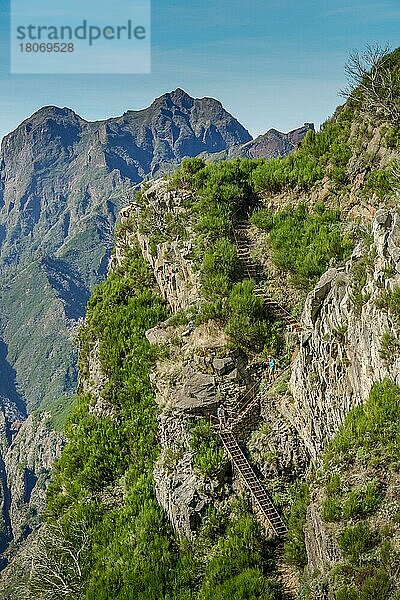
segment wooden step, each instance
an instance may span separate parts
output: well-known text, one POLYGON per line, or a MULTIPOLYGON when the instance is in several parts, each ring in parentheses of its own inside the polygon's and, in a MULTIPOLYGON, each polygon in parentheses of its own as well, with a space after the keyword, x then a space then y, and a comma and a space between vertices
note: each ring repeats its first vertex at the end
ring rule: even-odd
POLYGON ((254 500, 258 505, 274 533, 278 536, 286 534, 286 528, 280 516, 249 463, 232 432, 224 430, 219 432, 222 443, 232 462, 241 475, 246 486, 249 490, 254 500))

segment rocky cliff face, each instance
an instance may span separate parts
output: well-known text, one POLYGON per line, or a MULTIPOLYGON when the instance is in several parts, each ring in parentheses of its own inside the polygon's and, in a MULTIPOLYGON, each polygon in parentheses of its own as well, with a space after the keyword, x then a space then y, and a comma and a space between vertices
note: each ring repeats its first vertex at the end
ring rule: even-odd
MULTIPOLYGON (((229 347, 229 340, 219 325, 215 321, 196 326, 194 318, 200 298, 200 287, 199 277, 193 263, 190 223, 186 220, 188 240, 174 239, 159 243, 152 252, 148 235, 141 232, 141 208, 135 204, 121 210, 121 226, 113 258, 110 263, 111 270, 122 263, 130 245, 139 242, 144 257, 151 266, 161 294, 170 307, 174 316, 146 333, 148 340, 164 349, 166 356, 158 359, 151 376, 159 409, 159 434, 161 453, 154 470, 157 497, 175 530, 191 538, 201 522, 201 518, 223 485, 227 463, 221 466, 218 476, 206 478, 194 464, 195 453, 191 439, 191 428, 202 419, 208 420, 211 414, 215 415, 218 402, 223 398, 228 408, 235 403, 253 382, 253 374, 240 352, 229 347)), ((161 216, 158 225, 160 230, 166 227, 170 215, 182 214, 186 196, 185 192, 169 191, 166 180, 158 180, 143 192, 143 198, 147 213, 161 216)))
POLYGON ((9 553, 5 552, 9 543, 13 542, 12 555, 18 549, 21 542, 25 540, 30 533, 40 525, 46 502, 46 489, 52 465, 59 456, 63 445, 63 437, 52 428, 48 413, 37 416, 31 415, 23 421, 23 416, 17 413, 11 414, 6 405, 1 414, 1 497, 2 525, 1 548, 2 555, 1 566, 4 567, 9 558, 9 553))
MULTIPOLYGON (((350 260, 342 267, 329 269, 308 296, 302 317, 303 331, 298 352, 293 362, 290 383, 291 397, 275 395, 273 403, 276 415, 272 420, 282 434, 286 428, 279 425, 279 421, 290 425, 291 434, 285 436, 289 443, 284 456, 292 456, 292 466, 299 454, 313 465, 319 467, 325 444, 335 436, 351 409, 367 401, 373 385, 387 379, 399 385, 400 356, 398 349, 399 323, 395 307, 390 299, 400 283, 400 218, 397 210, 377 210, 372 226, 372 237, 358 246, 350 260)), ((323 504, 326 497, 318 480, 311 485, 311 500, 308 506, 304 530, 307 559, 307 576, 310 582, 309 597, 315 600, 322 598, 329 599, 336 597, 327 581, 328 573, 344 560, 337 542, 339 528, 323 519, 323 504)), ((341 471, 343 489, 362 488, 366 481, 380 478, 385 497, 382 507, 372 521, 376 528, 390 520, 391 511, 397 510, 396 496, 398 488, 398 476, 360 465, 341 471)), ((264 418, 271 423, 271 410, 264 418)), ((271 446, 271 432, 266 442, 271 446)), ((282 456, 278 446, 277 456, 282 456)))
POLYGON ((367 399, 373 384, 387 378, 399 384, 400 357, 389 350, 391 361, 385 352, 385 334, 389 333, 396 340, 398 333, 398 322, 385 303, 385 298, 400 284, 400 215, 394 211, 377 210, 372 227, 373 239, 369 247, 362 244, 356 249, 350 261, 344 267, 328 269, 307 299, 302 318, 304 332, 301 337, 299 353, 294 361, 290 386, 293 395, 294 403, 288 415, 313 460, 317 459, 325 441, 332 438, 350 410, 367 399))

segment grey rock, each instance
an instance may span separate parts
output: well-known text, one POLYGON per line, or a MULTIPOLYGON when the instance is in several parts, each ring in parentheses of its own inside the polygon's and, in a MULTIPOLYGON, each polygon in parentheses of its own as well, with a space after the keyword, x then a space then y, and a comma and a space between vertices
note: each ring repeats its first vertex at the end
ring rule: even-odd
POLYGON ((398 326, 389 312, 377 307, 376 302, 382 291, 377 282, 384 282, 388 290, 400 284, 400 277, 396 270, 400 241, 398 226, 398 217, 395 211, 379 210, 372 226, 376 255, 371 273, 367 273, 367 281, 363 291, 365 298, 360 315, 356 314, 352 300, 351 273, 352 263, 360 254, 359 247, 344 269, 328 269, 307 299, 302 317, 306 331, 301 337, 300 350, 293 364, 291 387, 294 401, 287 413, 287 417, 298 432, 312 458, 316 461, 325 441, 334 436, 350 409, 366 400, 373 384, 387 377, 400 384, 400 357, 394 357, 388 365, 381 354, 382 335, 387 331, 398 337, 398 326), (389 278, 384 274, 394 270, 395 275, 389 278))
MULTIPOLYGON (((13 435, 11 439, 5 434, 9 425, 4 413, 0 413, 0 432, 2 448, 1 453, 1 482, 2 494, 1 503, 3 524, 1 539, 1 553, 5 551, 9 542, 13 541, 13 553, 17 549, 30 532, 40 525, 46 505, 46 489, 49 481, 51 468, 54 462, 60 455, 64 442, 63 436, 52 429, 49 420, 49 415, 45 413, 39 416, 30 415, 25 421, 14 422, 13 435)), ((7 551, 3 557, 7 561, 7 551)))
POLYGON ((183 367, 181 374, 181 386, 176 388, 173 404, 175 409, 182 409, 186 410, 203 409, 216 404, 216 389, 214 377, 197 371, 189 364, 183 367))
POLYGON ((225 375, 233 370, 235 364, 231 357, 228 357, 224 358, 214 358, 212 362, 213 367, 219 376, 220 375, 225 375))
POLYGON ((192 453, 186 453, 183 457, 176 465, 172 475, 167 474, 159 462, 154 469, 154 476, 156 484, 157 499, 166 512, 169 520, 175 530, 185 535, 190 539, 199 524, 203 510, 208 503, 205 495, 201 493, 202 481, 197 477, 193 471, 192 458, 192 453))
POLYGON ((305 531, 305 542, 308 560, 307 570, 311 572, 318 570, 322 572, 331 565, 341 560, 341 554, 335 542, 334 535, 327 530, 327 526, 322 520, 320 514, 320 505, 312 501, 307 510, 307 515, 305 531))

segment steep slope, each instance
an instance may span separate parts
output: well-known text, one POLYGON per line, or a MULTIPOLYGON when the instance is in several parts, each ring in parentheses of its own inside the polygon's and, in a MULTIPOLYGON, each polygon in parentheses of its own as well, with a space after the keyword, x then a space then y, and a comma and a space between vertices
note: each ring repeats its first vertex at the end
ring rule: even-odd
MULTIPOLYGON (((227 161, 209 165, 197 158, 184 161, 175 176, 146 186, 122 212, 118 240, 108 279, 94 291, 79 335, 80 389, 66 429, 67 443, 56 466, 48 496, 49 523, 40 530, 26 588, 27 594, 98 599, 135 597, 204 600, 234 598, 240 600, 298 598, 333 600, 395 599, 398 594, 398 401, 399 227, 398 206, 399 124, 361 97, 358 89, 318 134, 310 130, 297 151, 285 158, 227 161), (228 412, 228 432, 233 438, 232 454, 244 457, 244 471, 232 469, 212 422, 218 404, 228 412), (250 478, 287 526, 285 550, 264 520, 249 483, 250 478), (276 356, 279 373, 264 373, 267 356, 276 356), (298 568, 298 582, 289 567, 298 568)), ((389 59, 396 87, 399 73, 398 51, 389 59)), ((383 91, 381 101, 392 98, 383 91)))
MULTIPOLYGON (((386 120, 352 97, 318 133, 308 132, 298 151, 286 158, 227 161, 209 165, 198 159, 187 160, 170 180, 144 186, 134 203, 123 210, 109 279, 93 294, 86 323, 80 332, 80 394, 67 429, 68 441, 57 468, 49 495, 49 512, 60 520, 59 547, 80 546, 82 539, 72 540, 69 531, 82 530, 87 543, 79 572, 74 571, 66 583, 84 598, 122 598, 133 591, 138 598, 249 599, 295 596, 297 586, 288 565, 299 568, 299 598, 333 600, 395 599, 398 594, 398 404, 399 224, 398 209, 398 124, 386 120), (267 541, 255 519, 263 521, 236 472, 232 472, 211 423, 217 405, 223 402, 235 440, 249 465, 243 476, 257 472, 259 484, 288 526, 284 555, 277 539, 267 541), (278 359, 279 377, 265 376, 265 359, 271 354, 278 359)), ((47 564, 34 560, 31 585, 43 590, 47 564)), ((62 566, 70 564, 62 548, 57 555, 62 566)), ((52 551, 58 546, 49 538, 52 551)))

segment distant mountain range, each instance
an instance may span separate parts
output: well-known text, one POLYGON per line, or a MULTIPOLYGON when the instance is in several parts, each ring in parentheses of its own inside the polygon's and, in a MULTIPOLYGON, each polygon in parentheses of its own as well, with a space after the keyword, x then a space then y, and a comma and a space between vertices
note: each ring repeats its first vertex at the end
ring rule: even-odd
POLYGON ((284 133, 272 128, 265 133, 243 144, 231 146, 223 151, 210 154, 205 153, 200 155, 206 159, 213 161, 237 158, 268 158, 268 159, 286 156, 296 148, 309 130, 314 130, 314 124, 310 123, 306 123, 301 127, 296 129, 288 133, 284 133))
POLYGON ((3 139, 0 158, 0 335, 3 351, 0 355, 0 396, 8 397, 20 407, 27 404, 27 411, 46 406, 61 395, 73 392, 76 380, 75 353, 73 346, 74 329, 84 310, 91 288, 105 275, 118 210, 132 199, 135 189, 144 179, 160 175, 172 169, 185 157, 201 155, 211 160, 240 156, 268 158, 285 155, 297 145, 312 126, 308 124, 288 134, 283 134, 273 129, 253 140, 249 132, 213 98, 194 99, 182 90, 178 89, 157 99, 147 109, 127 112, 120 117, 89 123, 68 108, 43 107, 3 139))

